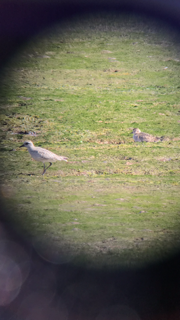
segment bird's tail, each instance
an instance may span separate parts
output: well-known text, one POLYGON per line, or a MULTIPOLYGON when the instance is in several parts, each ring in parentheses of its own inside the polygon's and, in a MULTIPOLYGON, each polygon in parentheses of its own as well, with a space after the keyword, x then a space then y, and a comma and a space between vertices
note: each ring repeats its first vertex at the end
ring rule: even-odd
POLYGON ((61 161, 65 161, 68 162, 68 158, 63 156, 58 156, 57 160, 61 161))

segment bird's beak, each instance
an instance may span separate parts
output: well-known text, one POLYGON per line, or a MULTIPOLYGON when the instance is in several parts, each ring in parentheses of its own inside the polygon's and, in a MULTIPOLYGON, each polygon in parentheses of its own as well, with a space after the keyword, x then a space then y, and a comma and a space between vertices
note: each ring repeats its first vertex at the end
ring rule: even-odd
POLYGON ((25 146, 24 145, 24 144, 20 146, 20 148, 25 146))

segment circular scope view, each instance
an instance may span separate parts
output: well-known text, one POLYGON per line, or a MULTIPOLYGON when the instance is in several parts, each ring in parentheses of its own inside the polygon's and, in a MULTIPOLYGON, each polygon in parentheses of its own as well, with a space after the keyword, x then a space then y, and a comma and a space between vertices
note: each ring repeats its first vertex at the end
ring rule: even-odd
POLYGON ((176 32, 144 18, 126 15, 122 16, 110 14, 80 18, 65 25, 56 26, 33 39, 16 54, 3 69, 0 92, 1 181, 1 196, 10 221, 33 245, 41 257, 54 263, 63 263, 71 260, 75 263, 86 263, 90 266, 139 266, 166 257, 179 248, 180 242, 180 179, 180 48, 176 32))

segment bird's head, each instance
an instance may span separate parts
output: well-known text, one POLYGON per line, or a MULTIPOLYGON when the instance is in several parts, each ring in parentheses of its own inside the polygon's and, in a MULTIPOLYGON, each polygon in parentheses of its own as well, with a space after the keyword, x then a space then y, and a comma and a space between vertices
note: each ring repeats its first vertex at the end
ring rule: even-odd
POLYGON ((32 141, 26 141, 23 143, 24 144, 19 147, 26 147, 27 148, 35 146, 34 145, 32 141))
POLYGON ((142 131, 138 128, 134 128, 132 132, 133 134, 137 134, 141 132, 142 131))

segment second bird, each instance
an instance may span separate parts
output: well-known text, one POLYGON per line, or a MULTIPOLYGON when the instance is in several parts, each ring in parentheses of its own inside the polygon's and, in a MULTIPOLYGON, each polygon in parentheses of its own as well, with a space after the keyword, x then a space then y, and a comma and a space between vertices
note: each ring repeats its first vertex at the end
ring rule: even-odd
POLYGON ((133 138, 135 142, 156 142, 161 141, 161 139, 150 134, 141 132, 141 130, 137 128, 134 128, 132 134, 133 132, 133 138))

